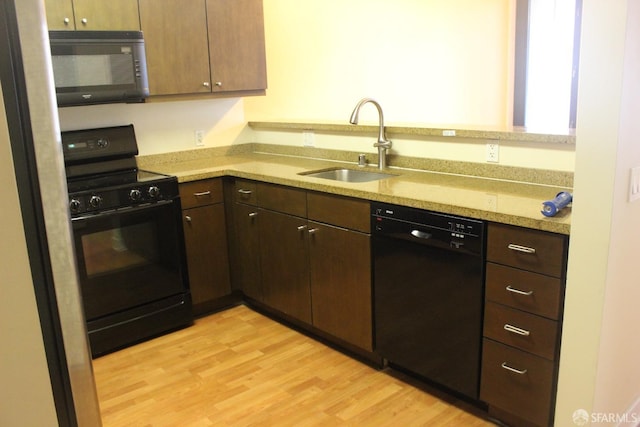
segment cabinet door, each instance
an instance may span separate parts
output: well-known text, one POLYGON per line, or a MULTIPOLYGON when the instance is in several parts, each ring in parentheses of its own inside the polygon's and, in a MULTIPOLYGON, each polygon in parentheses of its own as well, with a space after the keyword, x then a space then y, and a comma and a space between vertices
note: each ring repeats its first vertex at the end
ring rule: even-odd
POLYGON ((241 91, 246 90, 263 90, 267 88, 265 51, 264 22, 262 0, 207 0, 208 29, 210 48, 210 65, 213 84, 212 88, 213 92, 241 91))
POLYGON ((139 0, 141 28, 145 35, 145 44, 150 94, 155 95, 210 93, 210 80, 205 0, 139 0))
POLYGON ((49 30, 140 30, 140 26, 138 10, 138 2, 133 0, 45 0, 46 13, 49 30))
POLYGON ((305 322, 311 323, 311 302, 309 282, 308 257, 308 236, 306 219, 261 209, 259 213, 260 217, 260 255, 264 303, 282 312, 305 322))
POLYGON ((256 208, 248 205, 240 204, 234 205, 234 222, 235 230, 233 266, 233 278, 235 288, 241 289, 244 294, 249 297, 263 302, 260 267, 260 252, 259 229, 260 214, 256 208))
POLYGON ((140 26, 138 8, 138 4, 136 0, 73 0, 76 30, 129 30, 140 31, 140 26))
POLYGON ((206 304, 230 293, 229 263, 228 258, 224 205, 220 203, 212 205, 189 209, 183 211, 185 241, 190 285, 195 313, 200 314, 206 310, 206 304))
POLYGON ((45 5, 47 21, 49 30, 75 30, 72 0, 46 0, 45 5))
POLYGON ((372 305, 371 282, 371 249, 370 236, 365 234, 309 221, 310 231, 310 268, 313 322, 314 326, 368 351, 372 351, 372 305))

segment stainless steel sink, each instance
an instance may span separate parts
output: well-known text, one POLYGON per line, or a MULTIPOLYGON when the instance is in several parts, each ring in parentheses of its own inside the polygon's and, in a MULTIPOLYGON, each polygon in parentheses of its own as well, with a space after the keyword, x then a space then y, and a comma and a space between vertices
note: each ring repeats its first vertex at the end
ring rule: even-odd
POLYGON ((380 172, 376 172, 367 170, 362 170, 342 168, 333 168, 327 169, 299 173, 299 175, 345 182, 366 182, 384 179, 393 177, 397 175, 380 172))

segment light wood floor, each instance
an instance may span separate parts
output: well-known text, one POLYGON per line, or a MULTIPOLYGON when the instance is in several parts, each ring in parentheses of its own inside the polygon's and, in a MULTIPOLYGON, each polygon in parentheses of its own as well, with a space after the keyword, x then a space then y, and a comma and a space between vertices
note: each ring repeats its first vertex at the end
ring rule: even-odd
POLYGON ((197 320, 193 326, 94 360, 94 370, 104 426, 299 426, 484 426, 492 424, 472 414, 477 408, 450 404, 452 399, 436 392, 428 393, 420 386, 392 371, 380 371, 359 362, 255 312, 243 305, 197 320))

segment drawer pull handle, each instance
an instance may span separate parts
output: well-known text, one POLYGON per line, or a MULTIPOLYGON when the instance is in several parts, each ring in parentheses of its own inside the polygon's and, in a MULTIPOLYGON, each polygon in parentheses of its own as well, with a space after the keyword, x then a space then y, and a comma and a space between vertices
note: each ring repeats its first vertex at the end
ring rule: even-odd
POLYGON ((248 195, 252 194, 252 191, 250 190, 243 189, 239 189, 238 192, 239 193, 243 195, 248 195))
POLYGON ((526 374, 527 370, 528 369, 524 369, 522 370, 514 368, 508 365, 507 362, 503 362, 501 365, 501 367, 509 371, 517 374, 522 375, 526 374))
POLYGON ((248 214, 249 219, 250 218, 254 218, 258 216, 258 213, 256 212, 252 212, 248 214))
POLYGON ((200 192, 194 193, 195 198, 196 197, 200 197, 209 196, 211 195, 211 191, 203 191, 205 192, 200 192))
POLYGON ((311 228, 313 229, 309 229, 308 232, 311 235, 315 234, 320 230, 317 228, 311 228))
POLYGON ((508 324, 504 324, 504 330, 513 333, 523 336, 528 336, 530 335, 530 331, 508 324))
POLYGON ((515 244, 508 244, 508 249, 515 251, 524 253, 529 254, 535 254, 537 249, 533 248, 519 245, 515 244))
POLYGON ((307 229, 307 225, 300 225, 302 226, 298 226, 297 229, 299 231, 303 231, 307 229))
POLYGON ((507 285, 505 289, 510 292, 515 293, 520 295, 529 296, 533 295, 534 291, 533 290, 527 291, 523 291, 513 287, 511 285, 507 285))

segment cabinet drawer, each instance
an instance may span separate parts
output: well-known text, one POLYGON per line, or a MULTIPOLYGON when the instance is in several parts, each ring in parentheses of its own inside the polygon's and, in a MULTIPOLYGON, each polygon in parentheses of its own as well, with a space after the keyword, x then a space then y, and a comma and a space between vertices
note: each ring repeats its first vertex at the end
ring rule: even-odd
POLYGON ((550 360, 555 358, 558 329, 557 322, 494 303, 488 301, 485 306, 484 336, 500 342, 535 354, 550 360))
POLYGON ((343 197, 329 194, 311 192, 307 194, 307 200, 308 218, 320 222, 359 231, 366 233, 370 233, 370 206, 369 202, 362 200, 343 197))
POLYGON ((488 229, 487 252, 487 260, 556 277, 563 277, 567 246, 567 237, 562 235, 500 224, 490 223, 488 229))
POLYGON ((554 370, 553 363, 542 358, 506 346, 488 339, 483 339, 483 354, 480 399, 510 413, 515 414, 538 425, 548 425, 554 391, 554 370))
POLYGON ((257 183, 257 194, 258 206, 271 210, 288 214, 300 217, 307 217, 307 206, 306 191, 301 189, 282 186, 278 185, 263 183, 257 183))
POLYGON ((223 193, 222 180, 218 178, 188 182, 180 184, 179 189, 181 201, 181 205, 183 209, 187 209, 195 207, 208 205, 223 202, 223 193))
POLYGON ((563 291, 561 279, 487 262, 486 279, 486 299, 492 301, 552 319, 559 319, 560 310, 563 291))
POLYGON ((257 205, 257 182, 243 179, 236 179, 234 187, 234 201, 251 205, 257 205))

